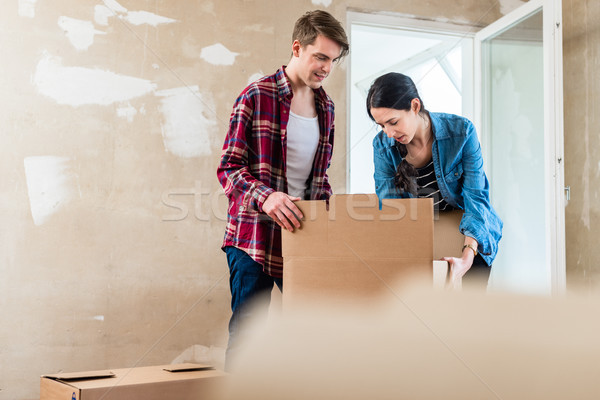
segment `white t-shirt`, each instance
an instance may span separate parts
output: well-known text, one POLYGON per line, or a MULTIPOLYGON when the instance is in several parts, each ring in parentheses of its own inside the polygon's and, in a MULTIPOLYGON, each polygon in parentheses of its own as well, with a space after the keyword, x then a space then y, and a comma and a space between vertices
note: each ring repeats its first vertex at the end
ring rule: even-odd
POLYGON ((288 194, 294 196, 303 198, 307 185, 307 180, 311 173, 316 152, 319 140, 319 126, 317 117, 309 118, 301 116, 290 112, 287 128, 287 158, 286 163, 288 187, 288 194))

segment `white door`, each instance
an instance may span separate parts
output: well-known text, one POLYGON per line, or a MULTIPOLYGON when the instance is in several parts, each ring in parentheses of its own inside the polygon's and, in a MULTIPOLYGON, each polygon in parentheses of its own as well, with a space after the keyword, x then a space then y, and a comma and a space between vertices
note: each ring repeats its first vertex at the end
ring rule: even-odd
POLYGON ((492 271, 489 289, 548 294, 563 291, 565 286, 564 191, 562 101, 562 47, 561 0, 530 0, 529 2, 485 28, 475 36, 475 122, 480 132, 493 205, 504 221, 503 237, 500 243, 500 250, 492 271))

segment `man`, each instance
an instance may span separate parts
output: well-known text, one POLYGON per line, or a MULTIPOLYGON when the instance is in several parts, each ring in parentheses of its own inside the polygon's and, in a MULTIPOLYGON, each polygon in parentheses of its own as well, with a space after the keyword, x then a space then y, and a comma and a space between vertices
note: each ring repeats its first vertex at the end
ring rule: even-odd
POLYGON ((326 171, 331 160, 334 126, 334 104, 322 88, 322 83, 337 62, 348 53, 348 41, 343 27, 332 15, 324 11, 316 10, 307 13, 297 20, 294 28, 291 60, 274 74, 266 76, 251 84, 241 93, 234 105, 217 175, 229 200, 227 226, 222 248, 226 252, 230 273, 230 286, 232 297, 232 315, 229 325, 229 340, 226 358, 226 369, 230 369, 231 356, 236 352, 245 324, 255 311, 249 304, 259 299, 270 301, 270 293, 275 283, 282 290, 283 261, 281 254, 281 229, 293 230, 300 227, 301 212, 292 202, 302 199, 326 199, 332 194, 326 171))

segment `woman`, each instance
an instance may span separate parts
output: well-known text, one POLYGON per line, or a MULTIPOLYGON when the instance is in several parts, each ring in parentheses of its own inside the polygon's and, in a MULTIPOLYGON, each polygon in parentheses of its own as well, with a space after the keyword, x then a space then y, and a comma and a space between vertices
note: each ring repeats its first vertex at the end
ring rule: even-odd
POLYGON ((459 228, 465 239, 461 257, 445 257, 451 268, 452 281, 457 282, 468 272, 466 277, 483 277, 486 283, 497 251, 502 229, 502 222, 490 203, 488 181, 483 169, 483 163, 480 146, 474 126, 469 120, 456 115, 428 112, 425 108, 414 83, 408 76, 398 73, 388 73, 375 80, 370 89, 367 98, 367 110, 370 118, 382 128, 373 141, 376 192, 379 198, 418 197, 433 197, 436 209, 441 211, 461 208, 464 212, 459 228))

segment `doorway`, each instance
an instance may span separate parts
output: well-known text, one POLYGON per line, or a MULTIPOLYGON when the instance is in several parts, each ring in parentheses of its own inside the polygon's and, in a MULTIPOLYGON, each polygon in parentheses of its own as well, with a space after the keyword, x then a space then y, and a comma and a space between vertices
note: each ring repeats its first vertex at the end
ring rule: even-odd
POLYGON ((388 72, 401 72, 411 77, 416 85, 427 110, 459 114, 471 119, 473 114, 473 69, 473 33, 469 33, 464 26, 441 23, 429 23, 424 27, 407 18, 387 16, 378 16, 349 12, 348 19, 351 40, 350 65, 348 77, 349 97, 349 124, 347 168, 347 193, 374 193, 372 141, 378 130, 367 114, 365 103, 369 87, 376 78, 388 72))
POLYGON ((371 141, 379 129, 367 116, 365 102, 369 86, 376 77, 391 71, 401 72, 413 78, 428 110, 454 113, 467 117, 475 123, 482 146, 486 173, 490 181, 492 203, 504 221, 504 231, 490 281, 490 289, 535 294, 548 294, 563 291, 566 285, 564 247, 564 186, 562 112, 562 61, 561 0, 532 0, 478 32, 466 31, 464 26, 428 23, 407 19, 348 13, 348 21, 351 38, 350 66, 348 76, 348 144, 347 187, 349 193, 374 193, 372 150, 371 141))

